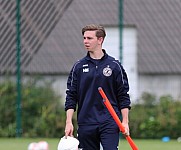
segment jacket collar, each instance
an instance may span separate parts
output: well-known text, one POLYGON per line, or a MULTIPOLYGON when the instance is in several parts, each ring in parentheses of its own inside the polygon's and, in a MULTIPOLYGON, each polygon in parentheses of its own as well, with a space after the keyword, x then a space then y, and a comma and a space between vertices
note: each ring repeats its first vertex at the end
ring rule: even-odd
MULTIPOLYGON (((108 55, 104 49, 102 49, 102 50, 104 54, 104 56, 99 60, 103 60, 108 57, 108 55)), ((86 59, 89 60, 93 61, 94 59, 90 57, 90 55, 88 51, 87 54, 86 59)))

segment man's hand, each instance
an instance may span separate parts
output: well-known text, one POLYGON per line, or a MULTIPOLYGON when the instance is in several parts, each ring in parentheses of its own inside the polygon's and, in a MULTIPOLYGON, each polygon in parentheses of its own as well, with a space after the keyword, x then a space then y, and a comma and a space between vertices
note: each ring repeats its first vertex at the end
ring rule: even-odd
POLYGON ((126 123, 122 122, 123 127, 124 125, 125 131, 123 134, 126 136, 129 136, 130 135, 129 131, 129 127, 128 123, 126 123))
POLYGON ((66 122, 65 131, 65 137, 66 139, 68 135, 69 136, 73 137, 74 126, 73 126, 72 122, 66 122))
POLYGON ((67 117, 66 120, 65 133, 65 138, 67 138, 67 136, 73 136, 74 127, 72 123, 72 119, 74 111, 74 109, 68 109, 66 113, 67 117))
POLYGON ((127 108, 125 108, 121 110, 122 114, 122 124, 125 130, 125 132, 123 134, 126 136, 130 135, 129 130, 129 123, 128 125, 129 121, 128 117, 129 111, 129 109, 127 108))

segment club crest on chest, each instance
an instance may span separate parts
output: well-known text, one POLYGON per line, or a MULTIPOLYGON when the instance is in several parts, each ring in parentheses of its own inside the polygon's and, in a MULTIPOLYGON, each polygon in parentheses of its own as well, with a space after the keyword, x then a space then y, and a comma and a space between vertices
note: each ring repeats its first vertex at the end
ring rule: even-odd
POLYGON ((103 75, 107 77, 111 76, 112 74, 112 70, 109 66, 109 65, 103 69, 103 75))

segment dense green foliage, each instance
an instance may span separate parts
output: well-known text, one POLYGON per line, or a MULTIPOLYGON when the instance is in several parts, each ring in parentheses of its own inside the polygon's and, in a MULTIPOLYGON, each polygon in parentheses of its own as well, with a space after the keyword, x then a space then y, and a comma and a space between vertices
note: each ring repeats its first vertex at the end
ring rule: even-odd
POLYGON ((158 99, 155 96, 148 93, 144 93, 142 97, 143 102, 144 103, 140 104, 133 105, 132 109, 130 112, 130 127, 132 136, 136 138, 161 138, 165 136, 168 136, 172 138, 177 138, 181 136, 181 101, 175 100, 170 96, 163 96, 158 99))
MULTIPOLYGON (((64 134, 65 120, 65 112, 63 107, 61 106, 60 101, 61 97, 57 96, 51 87, 51 82, 40 80, 32 79, 23 84, 22 85, 22 98, 21 102, 22 106, 21 111, 22 136, 25 137, 59 137, 64 134)), ((15 137, 16 135, 16 92, 17 94, 16 88, 16 84, 8 80, 0 84, 0 137, 15 137)))
MULTIPOLYGON (((22 137, 61 137, 64 135, 65 121, 65 113, 64 108, 61 104, 61 97, 56 95, 56 94, 52 88, 52 83, 41 79, 32 79, 22 84, 22 114, 21 120, 22 126, 22 137)), ((161 138, 164 136, 169 136, 172 138, 176 138, 181 136, 181 101, 175 101, 172 97, 168 96, 163 96, 157 99, 155 96, 148 93, 144 93, 142 97, 142 103, 132 105, 132 108, 129 115, 130 119, 130 130, 132 138, 161 138)), ((17 96, 16 83, 7 80, 0 83, 0 137, 16 137, 16 102, 17 96)), ((76 130, 76 123, 74 123, 75 127, 76 130)))

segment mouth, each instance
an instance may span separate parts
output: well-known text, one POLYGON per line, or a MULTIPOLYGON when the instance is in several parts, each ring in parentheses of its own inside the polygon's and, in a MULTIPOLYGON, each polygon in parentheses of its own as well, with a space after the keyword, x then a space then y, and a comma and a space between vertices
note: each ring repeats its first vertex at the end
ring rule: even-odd
POLYGON ((87 49, 91 47, 89 45, 85 45, 85 49, 86 47, 87 49))

